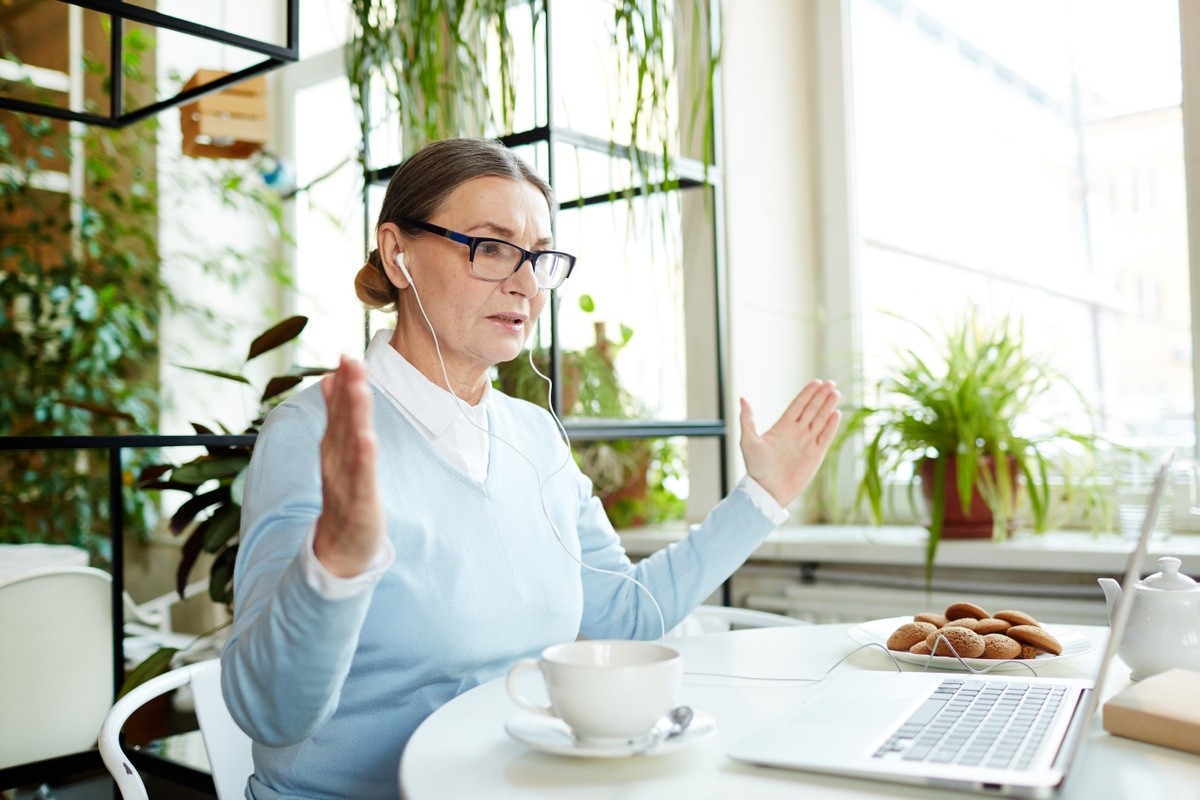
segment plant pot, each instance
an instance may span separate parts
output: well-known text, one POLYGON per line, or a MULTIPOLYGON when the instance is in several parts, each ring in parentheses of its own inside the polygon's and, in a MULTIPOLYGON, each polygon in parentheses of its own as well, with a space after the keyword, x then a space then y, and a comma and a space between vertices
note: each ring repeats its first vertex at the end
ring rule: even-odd
MULTIPOLYGON (((957 463, 955 458, 949 458, 947 464, 945 478, 945 508, 941 539, 989 539, 993 537, 995 525, 993 512, 984 500, 977 487, 973 487, 969 510, 964 515, 956 478, 957 463)), ((922 482, 922 492, 931 509, 937 459, 927 459, 922 460, 919 471, 922 482)), ((1009 474, 1012 487, 1011 496, 1016 495, 1016 464, 1011 459, 1009 474)), ((995 471, 992 457, 981 457, 979 469, 995 471)))

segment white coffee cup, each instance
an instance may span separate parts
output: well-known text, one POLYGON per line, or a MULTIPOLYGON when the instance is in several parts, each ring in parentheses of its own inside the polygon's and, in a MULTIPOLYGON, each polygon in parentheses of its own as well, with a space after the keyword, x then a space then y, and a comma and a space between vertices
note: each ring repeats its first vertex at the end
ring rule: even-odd
POLYGON ((514 702, 525 710, 560 719, 570 727, 576 738, 596 742, 629 742, 645 738, 653 726, 676 704, 682 677, 682 660, 678 651, 650 642, 618 640, 593 640, 556 645, 545 649, 539 659, 525 659, 513 666, 507 676, 507 691, 514 702), (549 706, 531 702, 516 689, 516 676, 531 670, 540 670, 550 702, 549 706))

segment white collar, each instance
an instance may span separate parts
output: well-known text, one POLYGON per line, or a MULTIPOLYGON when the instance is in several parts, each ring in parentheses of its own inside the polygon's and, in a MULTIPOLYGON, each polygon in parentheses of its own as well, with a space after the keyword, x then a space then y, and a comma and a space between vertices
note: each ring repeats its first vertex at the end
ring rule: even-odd
POLYGON ((369 345, 364 360, 368 374, 372 380, 396 406, 427 428, 433 436, 440 436, 457 420, 461 420, 461 411, 454 406, 457 402, 476 425, 486 427, 487 411, 492 389, 486 381, 480 401, 475 407, 452 396, 445 388, 430 381, 389 344, 394 331, 383 328, 375 332, 369 345))

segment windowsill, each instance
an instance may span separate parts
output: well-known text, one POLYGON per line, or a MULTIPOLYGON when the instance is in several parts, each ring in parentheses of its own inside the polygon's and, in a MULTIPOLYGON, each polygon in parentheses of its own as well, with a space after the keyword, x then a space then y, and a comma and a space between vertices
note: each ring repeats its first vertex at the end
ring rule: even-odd
MULTIPOLYGON (((937 567, 981 567, 1047 572, 1080 572, 1119 574, 1125 570, 1125 558, 1133 543, 1115 534, 1095 534, 1085 531, 1063 530, 1043 533, 1019 532, 1006 540, 942 541, 937 554, 937 567)), ((879 564, 913 566, 923 565, 927 530, 918 526, 785 525, 773 532, 753 554, 750 560, 807 563, 879 564)), ((1169 555, 1184 559, 1183 572, 1193 574, 1200 572, 1200 534, 1179 533, 1151 542, 1142 573, 1157 571, 1157 558, 1169 555)), ((618 533, 629 555, 641 558, 683 538, 687 530, 683 524, 622 530, 618 533)))

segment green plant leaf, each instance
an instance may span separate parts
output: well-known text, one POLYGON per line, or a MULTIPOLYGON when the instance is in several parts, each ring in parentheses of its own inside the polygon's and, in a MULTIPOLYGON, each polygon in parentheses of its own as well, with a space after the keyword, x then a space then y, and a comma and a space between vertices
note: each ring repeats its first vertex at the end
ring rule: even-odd
POLYGON ((295 315, 282 321, 258 336, 251 344, 246 358, 247 362, 269 351, 285 344, 300 335, 307 324, 309 318, 299 315, 295 315))
POLYGON ((133 669, 126 678, 117 695, 117 700, 125 696, 129 691, 166 672, 170 669, 173 658, 179 652, 179 648, 169 647, 162 647, 153 653, 133 669))

